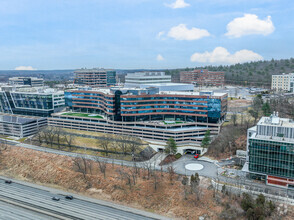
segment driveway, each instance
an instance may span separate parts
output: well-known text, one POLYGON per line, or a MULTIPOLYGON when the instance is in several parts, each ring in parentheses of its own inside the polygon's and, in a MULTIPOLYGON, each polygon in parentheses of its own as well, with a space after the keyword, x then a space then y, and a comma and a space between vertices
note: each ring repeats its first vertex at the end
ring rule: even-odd
POLYGON ((173 167, 175 168, 175 172, 179 174, 187 175, 191 175, 196 173, 196 172, 201 176, 209 177, 212 178, 216 178, 217 176, 217 169, 218 167, 213 163, 205 161, 202 161, 194 158, 193 155, 183 155, 181 158, 174 162, 173 163, 173 167), (185 169, 186 165, 188 165, 193 168, 194 166, 196 170, 193 170, 185 169), (202 165, 204 167, 202 168, 203 169, 197 170, 198 167, 202 167, 198 165, 202 165))

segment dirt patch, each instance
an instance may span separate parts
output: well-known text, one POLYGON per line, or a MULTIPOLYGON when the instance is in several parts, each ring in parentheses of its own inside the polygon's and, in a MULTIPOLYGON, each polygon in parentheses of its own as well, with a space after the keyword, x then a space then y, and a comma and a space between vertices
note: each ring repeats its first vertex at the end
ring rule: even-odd
POLYGON ((169 155, 164 158, 166 159, 163 159, 159 165, 161 166, 169 164, 177 160, 175 156, 173 155, 169 155))

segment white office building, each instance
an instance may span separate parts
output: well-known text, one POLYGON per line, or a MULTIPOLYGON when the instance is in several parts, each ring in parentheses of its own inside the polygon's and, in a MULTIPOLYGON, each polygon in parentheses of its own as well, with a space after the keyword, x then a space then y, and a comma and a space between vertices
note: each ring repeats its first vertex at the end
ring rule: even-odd
POLYGON ((12 85, 26 85, 34 87, 39 87, 44 85, 44 80, 42 78, 32 77, 12 77, 10 78, 9 79, 9 84, 12 85))
POLYGON ((125 78, 125 87, 140 87, 140 85, 145 84, 152 84, 167 83, 171 83, 171 76, 169 75, 165 75, 165 73, 163 72, 136 72, 134 73, 128 73, 125 78))
POLYGON ((293 92, 294 92, 294 73, 290 73, 288 74, 282 73, 284 74, 276 75, 272 75, 272 80, 271 89, 276 91, 293 92))

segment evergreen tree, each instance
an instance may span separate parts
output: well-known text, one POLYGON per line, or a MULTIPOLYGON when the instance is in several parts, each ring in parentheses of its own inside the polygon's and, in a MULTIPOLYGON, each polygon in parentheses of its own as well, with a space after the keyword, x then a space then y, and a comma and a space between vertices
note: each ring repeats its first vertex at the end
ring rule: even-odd
POLYGON ((202 141, 201 147, 205 147, 204 148, 208 147, 208 146, 210 142, 210 130, 207 130, 204 137, 202 141))
POLYGON ((168 138, 167 145, 165 148, 165 153, 172 155, 175 155, 177 151, 177 146, 175 140, 172 138, 170 138, 169 140, 168 138))

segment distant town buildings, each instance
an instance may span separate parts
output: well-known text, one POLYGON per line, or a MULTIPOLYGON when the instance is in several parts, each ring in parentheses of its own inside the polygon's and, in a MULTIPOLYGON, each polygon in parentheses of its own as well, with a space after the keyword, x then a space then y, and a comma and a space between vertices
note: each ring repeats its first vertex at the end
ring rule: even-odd
POLYGON ((145 84, 154 84, 167 83, 171 83, 171 76, 169 75, 165 75, 165 72, 137 72, 135 73, 128 73, 125 77, 125 86, 128 87, 140 87, 140 85, 145 84))
POLYGON ((272 78, 271 89, 277 91, 290 92, 294 92, 294 73, 290 73, 288 74, 282 73, 284 74, 276 75, 272 75, 272 78))
POLYGON ((47 125, 47 118, 41 117, 30 116, 26 116, 11 114, 0 113, 0 133, 1 135, 10 136, 15 136, 20 138, 30 136, 35 134, 43 127, 47 125))
POLYGON ((114 86, 116 83, 116 72, 115 70, 103 69, 98 69, 94 68, 96 69, 83 69, 77 70, 73 73, 75 73, 75 77, 74 84, 93 87, 101 87, 114 86))
POLYGON ((227 93, 199 92, 182 92, 170 91, 160 92, 159 88, 153 87, 147 88, 111 88, 107 89, 91 88, 82 88, 65 91, 66 106, 71 111, 67 112, 53 114, 48 120, 49 125, 54 126, 106 133, 130 135, 137 136, 149 140, 166 142, 169 138, 173 138, 178 143, 200 143, 203 138, 206 131, 210 130, 212 135, 216 135, 220 132, 220 127, 226 115, 227 109, 227 93))
POLYGON ((9 84, 12 85, 26 85, 34 87, 39 87, 44 85, 44 80, 42 78, 32 77, 11 77, 13 78, 9 78, 9 84))
POLYGON ((262 117, 255 127, 248 129, 247 140, 247 162, 242 170, 248 171, 252 178, 264 180, 268 185, 273 185, 291 189, 294 189, 294 121, 290 119, 278 117, 278 113, 275 113, 269 117, 262 117))
POLYGON ((1 88, 0 95, 0 112, 13 114, 28 115, 44 117, 49 117, 52 113, 60 111, 63 109, 65 104, 64 99, 64 91, 55 91, 57 90, 41 87, 36 87, 26 88, 10 86, 6 86, 1 88))
POLYGON ((186 71, 180 72, 180 82, 183 83, 190 83, 194 84, 198 86, 217 86, 219 87, 224 85, 225 80, 224 76, 224 72, 219 72, 209 71, 206 69, 197 69, 190 71, 186 71))

